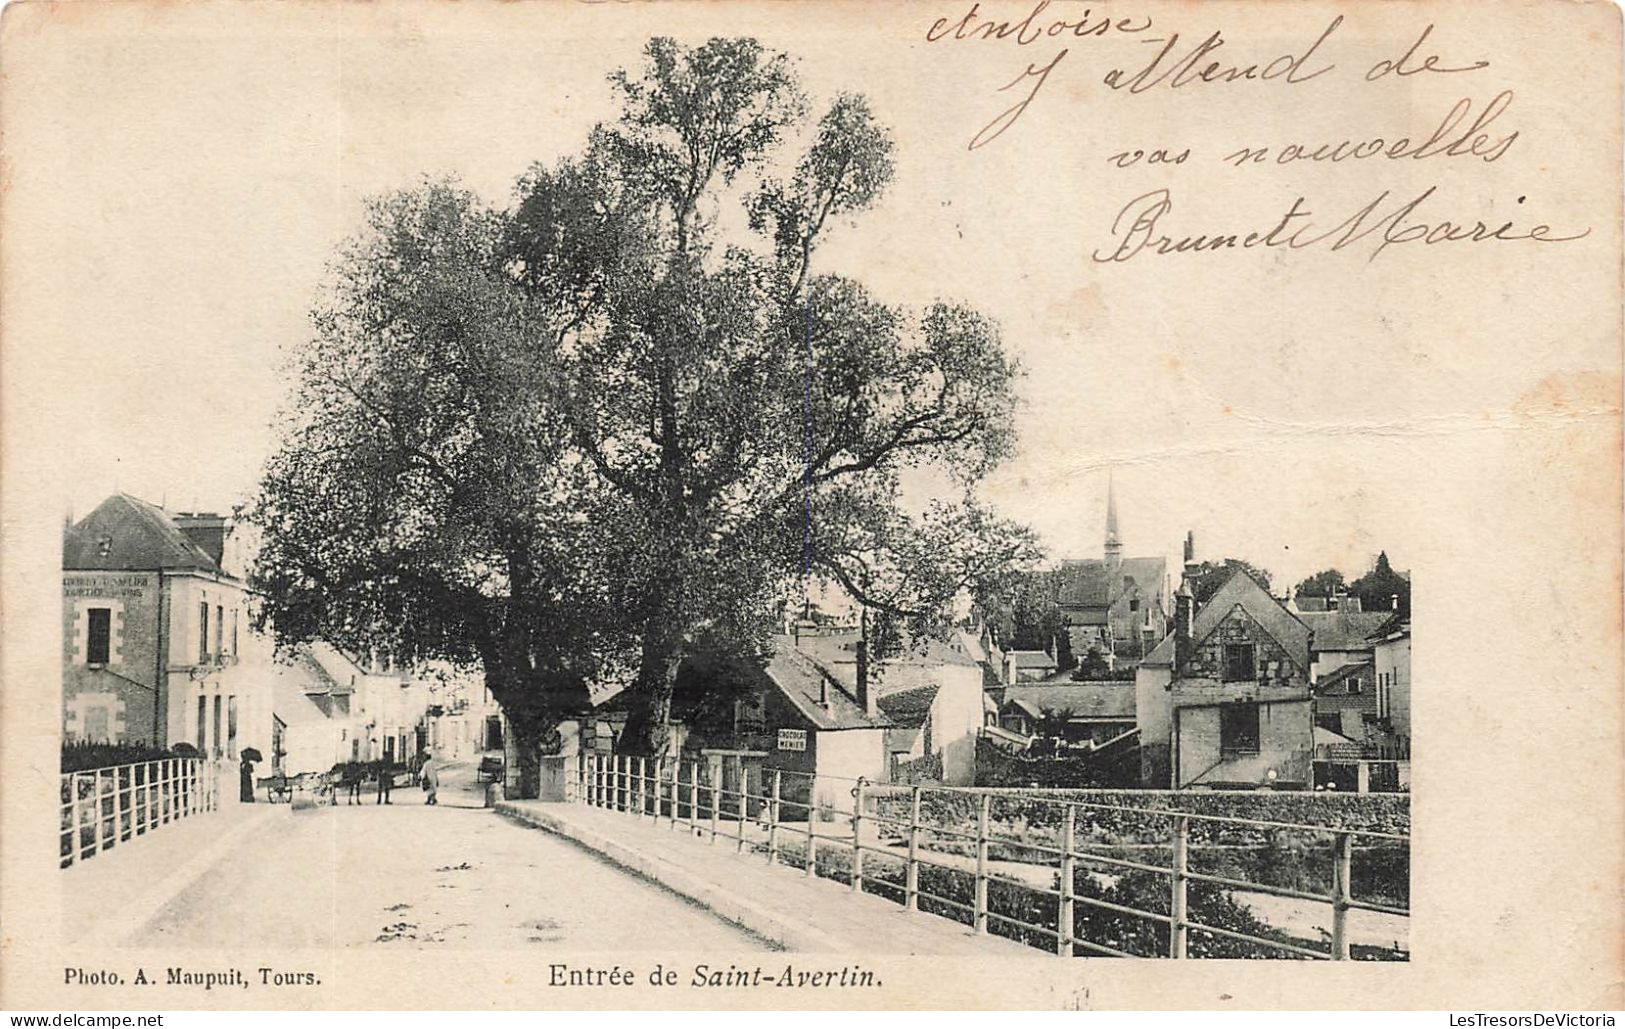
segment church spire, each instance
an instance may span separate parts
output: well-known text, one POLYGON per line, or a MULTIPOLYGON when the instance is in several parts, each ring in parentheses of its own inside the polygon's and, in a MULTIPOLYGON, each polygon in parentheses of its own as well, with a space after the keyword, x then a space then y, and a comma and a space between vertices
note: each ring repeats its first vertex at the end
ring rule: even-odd
POLYGON ((1121 560, 1122 543, 1119 535, 1113 475, 1109 472, 1106 528, 1104 554, 1106 562, 1110 565, 1115 565, 1121 560))

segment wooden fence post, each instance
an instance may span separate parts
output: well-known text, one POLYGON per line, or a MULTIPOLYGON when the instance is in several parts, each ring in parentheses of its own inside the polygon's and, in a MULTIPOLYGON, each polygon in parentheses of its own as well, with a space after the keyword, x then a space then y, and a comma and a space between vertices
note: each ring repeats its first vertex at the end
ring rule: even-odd
POLYGON ((767 858, 769 865, 777 862, 776 844, 778 829, 780 793, 781 789, 781 771, 775 767, 772 771, 770 799, 768 809, 767 852, 767 858))
POLYGON ((1172 837, 1172 875, 1171 880, 1169 957, 1176 958, 1186 958, 1188 933, 1187 929, 1188 843, 1189 829, 1187 816, 1175 815, 1172 837))
POLYGON ((987 867, 989 852, 989 831, 991 795, 983 792, 979 799, 976 845, 976 868, 974 886, 973 929, 976 934, 986 934, 988 926, 988 890, 987 867))
POLYGON ((921 799, 921 787, 916 785, 911 788, 911 800, 905 885, 905 906, 907 910, 913 911, 918 909, 918 842, 921 799))
POLYGON ((1352 866, 1352 835, 1346 832, 1339 832, 1334 836, 1332 905, 1333 913, 1331 956, 1333 960, 1347 960, 1350 956, 1347 923, 1349 903, 1352 898, 1351 880, 1352 866))
POLYGON ((850 887, 853 892, 861 892, 863 875, 862 820, 865 780, 860 776, 852 792, 854 800, 852 820, 853 845, 850 887))
POLYGON ((1074 941, 1076 930, 1075 911, 1076 845, 1076 807, 1068 802, 1065 807, 1061 836, 1061 851, 1058 914, 1057 954, 1062 957, 1071 957, 1074 953, 1074 941))

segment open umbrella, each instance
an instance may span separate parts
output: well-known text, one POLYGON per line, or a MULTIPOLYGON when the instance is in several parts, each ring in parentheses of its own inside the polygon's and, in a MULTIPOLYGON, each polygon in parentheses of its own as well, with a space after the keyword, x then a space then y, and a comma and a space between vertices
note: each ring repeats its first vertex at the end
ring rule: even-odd
POLYGON ((264 760, 261 754, 256 748, 250 747, 243 749, 241 753, 242 760, 252 762, 261 762, 264 760))

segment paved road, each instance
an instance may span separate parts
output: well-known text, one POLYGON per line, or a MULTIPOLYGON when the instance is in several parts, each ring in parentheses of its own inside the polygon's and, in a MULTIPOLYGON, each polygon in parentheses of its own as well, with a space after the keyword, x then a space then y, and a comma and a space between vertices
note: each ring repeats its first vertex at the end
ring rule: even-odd
POLYGON ((203 947, 255 945, 318 948, 378 945, 414 947, 744 951, 769 949, 767 944, 676 896, 598 860, 572 844, 535 829, 521 827, 477 807, 478 791, 459 787, 456 769, 438 807, 425 807, 420 790, 396 790, 393 805, 338 806, 293 811, 272 831, 247 838, 224 860, 125 941, 134 946, 203 947))

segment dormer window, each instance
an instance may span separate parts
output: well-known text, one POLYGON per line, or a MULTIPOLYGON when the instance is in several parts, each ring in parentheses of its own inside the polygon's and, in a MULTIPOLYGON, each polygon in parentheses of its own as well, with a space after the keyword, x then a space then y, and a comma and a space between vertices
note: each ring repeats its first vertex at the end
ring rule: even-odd
POLYGON ((1227 644, 1224 648, 1224 680, 1229 681, 1249 681, 1257 678, 1256 652, 1255 647, 1251 642, 1242 644, 1227 644))

